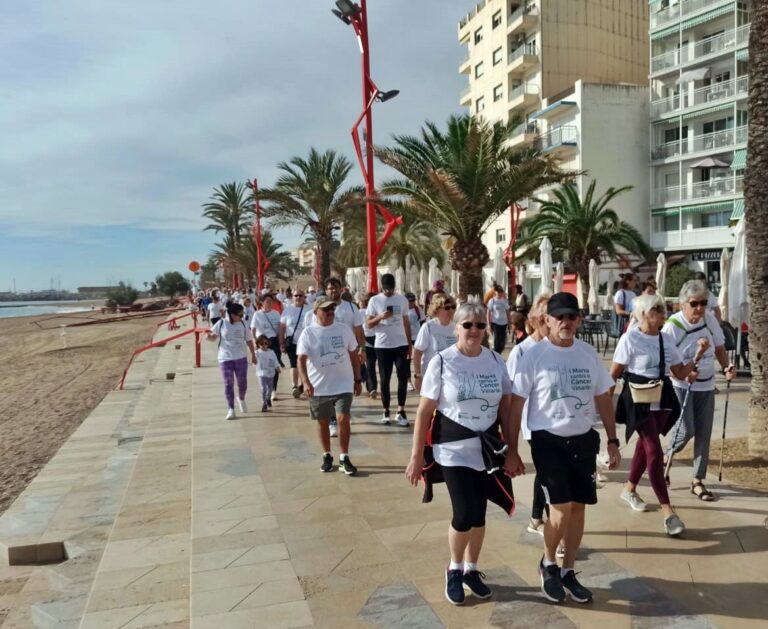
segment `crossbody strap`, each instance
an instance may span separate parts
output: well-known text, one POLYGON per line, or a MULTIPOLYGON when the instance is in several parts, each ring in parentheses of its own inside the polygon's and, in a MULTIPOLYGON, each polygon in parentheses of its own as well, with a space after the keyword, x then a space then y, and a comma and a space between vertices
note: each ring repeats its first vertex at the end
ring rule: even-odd
POLYGON ((297 329, 300 322, 301 322, 301 318, 303 313, 304 305, 302 305, 301 308, 298 318, 292 333, 291 336, 292 338, 295 334, 297 329))

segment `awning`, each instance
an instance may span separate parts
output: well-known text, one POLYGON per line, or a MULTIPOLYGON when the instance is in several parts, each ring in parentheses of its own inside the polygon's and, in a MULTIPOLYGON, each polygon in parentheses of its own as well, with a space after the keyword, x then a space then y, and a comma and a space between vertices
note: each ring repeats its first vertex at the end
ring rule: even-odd
POLYGON ((710 72, 710 67, 701 67, 683 72, 680 76, 676 81, 676 84, 680 84, 692 81, 701 80, 708 76, 710 72))
POLYGON ((737 199, 734 203, 734 209, 732 214, 730 218, 731 221, 739 220, 743 217, 744 213, 745 204, 744 199, 737 199))
POLYGON ((727 168, 731 165, 729 163, 715 157, 707 157, 694 164, 690 165, 689 168, 727 168))
POLYGON ((733 160, 731 164, 731 170, 740 170, 746 168, 747 153, 746 149, 740 149, 735 151, 733 160))
POLYGON ((554 113, 558 109, 562 107, 566 108, 578 106, 576 102, 571 100, 566 100, 562 99, 564 100, 559 100, 543 109, 531 114, 529 117, 530 120, 541 118, 547 118, 549 114, 554 113))
POLYGON ((714 203, 713 204, 687 206, 681 207, 684 214, 699 214, 715 212, 721 212, 730 210, 732 211, 734 207, 733 201, 728 202, 714 203))
POLYGON ((735 103, 731 102, 692 112, 686 114, 682 116, 682 120, 688 120, 693 118, 710 114, 719 111, 727 109, 733 110, 734 104, 735 103))
POLYGON ((656 40, 661 39, 670 35, 679 33, 679 29, 677 25, 674 25, 651 34, 650 39, 655 41, 656 40))
POLYGON ((734 3, 731 2, 723 6, 685 21, 680 24, 680 28, 683 30, 691 28, 717 18, 723 15, 733 12, 734 8, 734 3))

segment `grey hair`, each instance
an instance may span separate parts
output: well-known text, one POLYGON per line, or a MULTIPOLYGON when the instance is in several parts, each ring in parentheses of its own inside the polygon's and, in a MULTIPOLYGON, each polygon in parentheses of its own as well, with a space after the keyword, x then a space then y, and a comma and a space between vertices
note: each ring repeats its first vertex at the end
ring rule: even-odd
POLYGON ((635 298, 633 302, 632 313, 637 321, 642 321, 646 314, 655 307, 662 307, 666 312, 666 306, 663 298, 658 295, 650 295, 644 294, 635 298))
POLYGON ((468 302, 462 304, 458 307, 454 316, 454 323, 459 323, 466 320, 478 318, 485 322, 486 316, 486 310, 484 306, 478 303, 468 302))
POLYGON ((679 295, 679 302, 681 305, 688 301, 689 298, 700 295, 708 295, 708 290, 704 283, 699 280, 690 280, 685 282, 681 288, 679 295))

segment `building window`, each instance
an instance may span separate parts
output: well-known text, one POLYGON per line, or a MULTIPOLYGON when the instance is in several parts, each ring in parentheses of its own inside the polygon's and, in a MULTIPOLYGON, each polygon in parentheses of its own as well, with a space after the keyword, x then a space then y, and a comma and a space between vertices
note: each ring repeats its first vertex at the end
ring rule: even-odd
POLYGON ((474 36, 474 44, 478 44, 483 41, 482 26, 475 31, 474 36))
POLYGON ((497 27, 501 25, 502 21, 502 12, 503 11, 499 10, 492 17, 492 29, 496 29, 497 27))
POLYGON ((493 61, 493 65, 495 66, 502 62, 503 58, 503 47, 500 47, 493 51, 492 59, 493 61))
POLYGON ((679 231, 679 215, 675 214, 676 215, 665 216, 661 215, 653 217, 653 231, 657 233, 664 232, 679 231))
POLYGON ((497 229, 496 232, 496 241, 495 241, 497 244, 506 242, 506 230, 504 229, 497 229))
POLYGON ((476 100, 476 106, 475 108, 477 113, 483 112, 485 108, 485 104, 484 97, 481 97, 476 100))
POLYGON ((481 62, 475 66, 475 70, 474 74, 475 78, 479 78, 483 76, 484 74, 484 64, 485 63, 481 62))
POLYGON ((493 101, 496 102, 500 101, 503 97, 503 84, 500 84, 495 87, 494 86, 493 95, 493 101))
POLYGON ((700 214, 700 227, 704 228, 721 227, 728 226, 730 218, 732 212, 729 209, 729 211, 700 214))

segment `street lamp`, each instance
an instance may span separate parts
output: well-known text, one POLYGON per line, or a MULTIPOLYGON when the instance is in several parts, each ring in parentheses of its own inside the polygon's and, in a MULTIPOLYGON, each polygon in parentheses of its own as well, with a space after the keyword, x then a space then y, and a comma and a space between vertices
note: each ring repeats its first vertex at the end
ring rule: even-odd
POLYGON ((254 201, 255 218, 252 228, 252 235, 257 251, 257 275, 258 287, 257 289, 259 296, 264 287, 264 277, 271 264, 268 258, 263 254, 260 219, 261 217, 258 184, 256 178, 251 181, 246 181, 246 186, 253 191, 254 201))
POLYGON ((374 177, 374 166, 372 108, 374 101, 385 102, 399 95, 399 90, 380 91, 370 76, 370 52, 366 0, 361 0, 359 5, 349 0, 336 0, 336 8, 331 11, 345 24, 352 26, 356 34, 362 57, 362 81, 363 111, 354 123, 351 132, 355 150, 365 183, 366 191, 367 250, 368 258, 368 292, 378 292, 377 261, 386 243, 398 225, 403 223, 401 216, 395 216, 380 204, 375 201, 376 195, 374 177), (376 215, 377 210, 385 220, 385 228, 381 240, 377 242, 376 215), (361 145, 359 127, 365 121, 363 136, 365 144, 365 155, 361 145))

